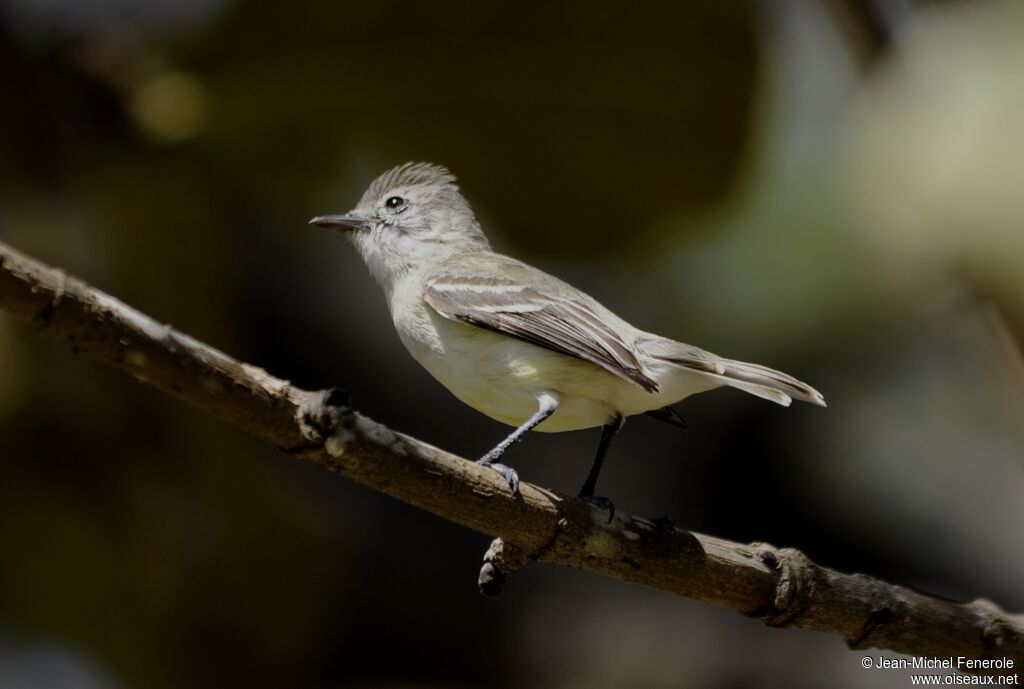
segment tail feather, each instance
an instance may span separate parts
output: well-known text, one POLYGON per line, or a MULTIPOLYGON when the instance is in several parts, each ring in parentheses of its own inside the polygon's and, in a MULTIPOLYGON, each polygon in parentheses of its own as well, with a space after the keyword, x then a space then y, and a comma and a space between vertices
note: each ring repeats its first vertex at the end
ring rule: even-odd
POLYGON ((823 396, 812 387, 784 373, 764 366, 722 358, 704 350, 656 335, 645 334, 641 343, 645 354, 654 358, 693 370, 727 385, 788 407, 794 398, 820 406, 826 406, 823 396))
POLYGON ((774 387, 731 378, 724 375, 711 375, 716 379, 720 380, 722 384, 738 389, 753 395, 776 403, 780 405, 788 407, 792 401, 792 397, 788 394, 774 387))
POLYGON ((721 359, 724 369, 722 377, 726 384, 789 407, 791 397, 823 407, 827 405, 821 393, 812 387, 782 372, 760 365, 725 359, 721 359))

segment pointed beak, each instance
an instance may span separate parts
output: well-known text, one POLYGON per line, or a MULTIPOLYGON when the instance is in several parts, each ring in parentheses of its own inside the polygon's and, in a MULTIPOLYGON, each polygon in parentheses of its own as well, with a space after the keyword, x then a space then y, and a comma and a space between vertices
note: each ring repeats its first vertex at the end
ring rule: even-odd
POLYGON ((309 224, 333 230, 340 233, 356 230, 367 229, 371 223, 369 219, 354 215, 326 215, 314 217, 310 220, 309 224))

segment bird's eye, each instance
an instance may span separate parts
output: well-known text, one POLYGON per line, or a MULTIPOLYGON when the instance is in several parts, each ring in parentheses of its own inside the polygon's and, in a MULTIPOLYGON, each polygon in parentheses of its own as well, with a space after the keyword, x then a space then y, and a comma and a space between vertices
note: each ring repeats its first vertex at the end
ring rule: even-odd
POLYGON ((386 207, 392 210, 395 210, 403 207, 406 203, 405 199, 397 196, 394 196, 387 199, 385 203, 386 207))

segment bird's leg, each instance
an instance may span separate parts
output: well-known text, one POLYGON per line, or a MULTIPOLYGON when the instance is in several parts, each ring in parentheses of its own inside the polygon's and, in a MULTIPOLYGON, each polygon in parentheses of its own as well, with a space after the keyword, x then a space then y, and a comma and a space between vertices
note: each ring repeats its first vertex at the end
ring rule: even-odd
POLYGON ((506 450, 521 439, 524 434, 531 430, 551 416, 558 409, 558 401, 553 395, 543 394, 538 399, 540 405, 537 412, 496 446, 477 461, 478 464, 492 468, 504 477, 508 482, 513 494, 519 493, 519 480, 518 475, 514 469, 498 462, 506 450))
POLYGON ((612 440, 625 423, 625 418, 618 414, 611 422, 603 426, 601 440, 590 473, 577 496, 609 512, 609 524, 614 517, 615 509, 614 505, 607 497, 595 496, 596 483, 612 440))

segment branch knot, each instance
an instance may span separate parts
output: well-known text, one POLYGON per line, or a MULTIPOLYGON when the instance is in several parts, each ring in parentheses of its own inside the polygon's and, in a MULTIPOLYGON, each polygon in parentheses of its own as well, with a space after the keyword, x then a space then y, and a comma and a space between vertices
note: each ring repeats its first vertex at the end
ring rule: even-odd
POLYGON ((508 574, 523 566, 530 558, 529 554, 519 547, 504 541, 501 537, 493 539, 483 558, 484 562, 481 568, 478 578, 478 587, 482 595, 493 598, 497 597, 502 593, 508 574))
POLYGON ((296 404, 295 418, 301 435, 306 442, 299 447, 287 449, 293 453, 324 447, 339 435, 339 430, 344 429, 353 414, 350 407, 351 397, 345 390, 335 387, 306 393, 296 404))
POLYGON ((1008 633, 1012 633, 1005 618, 1005 614, 999 606, 987 599, 979 598, 969 604, 969 607, 975 610, 982 625, 981 634, 982 641, 985 647, 994 653, 1006 642, 1008 633))
POLYGON ((776 549, 766 544, 760 544, 759 556, 766 565, 778 572, 771 609, 754 614, 768 626, 779 627, 789 626, 803 610, 806 602, 812 598, 817 587, 817 566, 801 551, 791 548, 776 549))

